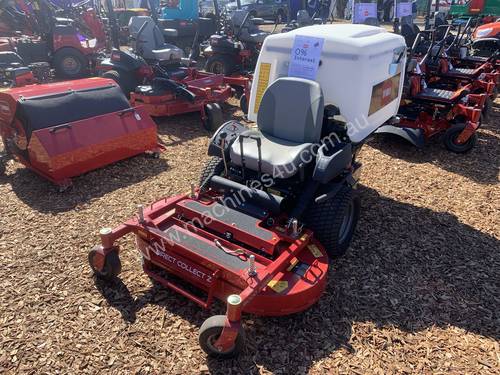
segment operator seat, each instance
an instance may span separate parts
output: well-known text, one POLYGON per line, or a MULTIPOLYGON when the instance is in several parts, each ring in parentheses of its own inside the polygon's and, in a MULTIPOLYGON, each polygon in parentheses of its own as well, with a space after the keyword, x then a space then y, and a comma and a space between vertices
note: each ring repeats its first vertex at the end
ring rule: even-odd
POLYGON ((316 82, 300 78, 288 77, 276 79, 266 90, 261 101, 257 116, 258 130, 248 130, 243 132, 230 147, 230 158, 232 163, 259 172, 259 150, 256 139, 260 139, 261 145, 261 172, 280 178, 289 178, 296 174, 301 165, 316 160, 313 156, 313 148, 320 142, 324 110, 324 102, 323 95, 320 85, 316 82))
POLYGON ((231 18, 235 32, 235 34, 239 34, 238 38, 243 42, 256 43, 263 43, 265 38, 269 35, 269 33, 262 31, 249 19, 247 21, 244 26, 242 25, 246 15, 248 12, 244 10, 239 9, 234 11, 231 18))
POLYGON ((298 27, 301 27, 311 25, 313 24, 313 20, 309 14, 307 10, 303 9, 297 11, 296 20, 298 27))
POLYGON ((163 34, 150 16, 134 16, 130 18, 129 25, 129 31, 132 38, 135 39, 135 44, 134 48, 138 54, 147 60, 168 61, 179 61, 183 56, 182 50, 174 45, 165 43, 163 34))

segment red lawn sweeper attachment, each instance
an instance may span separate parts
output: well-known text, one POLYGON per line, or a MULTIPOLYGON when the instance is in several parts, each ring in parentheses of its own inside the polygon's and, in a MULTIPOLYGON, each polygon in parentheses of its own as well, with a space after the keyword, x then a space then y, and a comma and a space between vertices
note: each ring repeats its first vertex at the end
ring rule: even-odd
POLYGON ((97 78, 89 78, 76 81, 27 86, 0 91, 0 131, 6 152, 40 175, 63 188, 71 183, 70 178, 146 151, 158 152, 156 125, 142 107, 132 108, 116 83, 109 79, 97 78))

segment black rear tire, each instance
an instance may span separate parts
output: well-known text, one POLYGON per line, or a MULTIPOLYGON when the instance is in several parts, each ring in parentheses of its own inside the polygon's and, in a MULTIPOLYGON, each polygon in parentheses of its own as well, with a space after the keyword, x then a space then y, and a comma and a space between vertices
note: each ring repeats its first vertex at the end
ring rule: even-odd
POLYGON ((203 122, 204 128, 210 132, 212 132, 216 130, 222 125, 223 121, 222 109, 218 103, 210 103, 205 106, 205 110, 207 117, 203 122))
POLYGON ((465 143, 461 144, 456 143, 456 139, 461 132, 463 131, 467 124, 460 123, 454 125, 447 129, 444 135, 443 142, 446 148, 451 151, 457 153, 465 153, 469 151, 474 147, 477 142, 477 133, 473 133, 470 137, 465 143))
POLYGON ((224 163, 222 158, 216 157, 211 157, 204 165, 200 174, 199 186, 202 186, 206 189, 207 186, 203 186, 207 184, 209 179, 214 176, 221 176, 224 171, 224 163))
POLYGON ((79 51, 73 48, 66 47, 60 49, 55 53, 53 63, 55 70, 56 75, 58 78, 71 80, 72 79, 76 79, 84 77, 89 74, 89 63, 88 58, 79 51))
POLYGON ((205 70, 212 73, 219 74, 230 75, 236 71, 236 64, 232 56, 219 54, 214 54, 207 59, 205 66, 205 70))
POLYGON ((314 237, 318 239, 325 248, 328 254, 332 259, 344 255, 348 248, 353 237, 360 213, 360 199, 357 193, 351 186, 346 185, 331 199, 321 203, 312 203, 306 212, 304 219, 306 226, 314 232, 314 237))
POLYGON ((109 70, 110 71, 105 71, 102 75, 103 78, 108 78, 114 80, 119 86, 126 96, 128 98, 130 98, 130 93, 134 91, 136 87, 136 81, 132 74, 125 71, 109 70))
POLYGON ((199 343, 201 347, 210 357, 222 359, 232 358, 240 354, 244 350, 245 344, 245 334, 243 328, 240 327, 234 345, 230 350, 223 352, 220 351, 213 345, 220 335, 224 327, 226 319, 226 315, 215 315, 205 320, 200 329, 199 334, 199 343))

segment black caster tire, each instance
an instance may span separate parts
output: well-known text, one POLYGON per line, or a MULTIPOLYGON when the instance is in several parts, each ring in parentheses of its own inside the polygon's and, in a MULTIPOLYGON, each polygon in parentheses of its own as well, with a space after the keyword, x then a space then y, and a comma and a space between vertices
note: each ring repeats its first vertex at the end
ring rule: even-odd
POLYGON ((121 89, 127 98, 130 99, 130 93, 134 91, 136 87, 136 82, 135 78, 128 73, 123 71, 113 70, 109 70, 102 73, 101 77, 111 79, 115 81, 121 89))
POLYGON ((245 94, 243 94, 240 98, 240 107, 243 113, 246 115, 248 114, 248 103, 247 98, 245 94))
POLYGON ((95 276, 99 278, 107 281, 111 281, 115 279, 119 275, 121 271, 121 262, 119 258, 118 251, 114 250, 106 254, 104 261, 104 265, 101 271, 96 267, 96 257, 98 254, 96 247, 90 251, 88 256, 89 264, 95 276))
POLYGON ((359 196, 353 187, 345 185, 335 196, 327 201, 320 203, 312 203, 306 212, 304 220, 307 225, 313 232, 315 237, 325 248, 330 258, 336 258, 345 254, 351 242, 360 214, 360 200, 359 196))
POLYGON ((225 359, 236 357, 244 350, 245 344, 245 334, 243 328, 240 328, 233 347, 227 351, 222 352, 217 349, 214 344, 222 332, 226 319, 226 315, 215 315, 205 320, 200 329, 199 334, 199 343, 204 352, 209 356, 214 358, 225 359))
POLYGON ((473 133, 470 137, 465 143, 461 144, 456 143, 456 140, 459 134, 463 131, 466 126, 465 124, 456 124, 447 129, 444 135, 443 142, 446 148, 450 151, 457 153, 465 153, 469 151, 474 147, 477 142, 477 133, 473 133))
POLYGON ((217 103, 210 103, 205 106, 205 110, 207 118, 203 121, 203 125, 206 130, 210 132, 214 132, 216 130, 222 125, 223 121, 223 116, 221 106, 217 103))

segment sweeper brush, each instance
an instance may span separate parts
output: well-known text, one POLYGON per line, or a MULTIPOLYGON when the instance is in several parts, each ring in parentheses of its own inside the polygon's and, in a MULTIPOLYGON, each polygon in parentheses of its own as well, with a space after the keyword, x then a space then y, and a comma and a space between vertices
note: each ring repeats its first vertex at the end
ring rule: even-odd
POLYGON ((156 125, 142 107, 132 108, 117 84, 111 80, 100 78, 91 78, 73 81, 38 85, 32 85, 0 91, 0 131, 7 153, 38 174, 63 188, 69 186, 73 177, 147 151, 158 152, 156 125))

